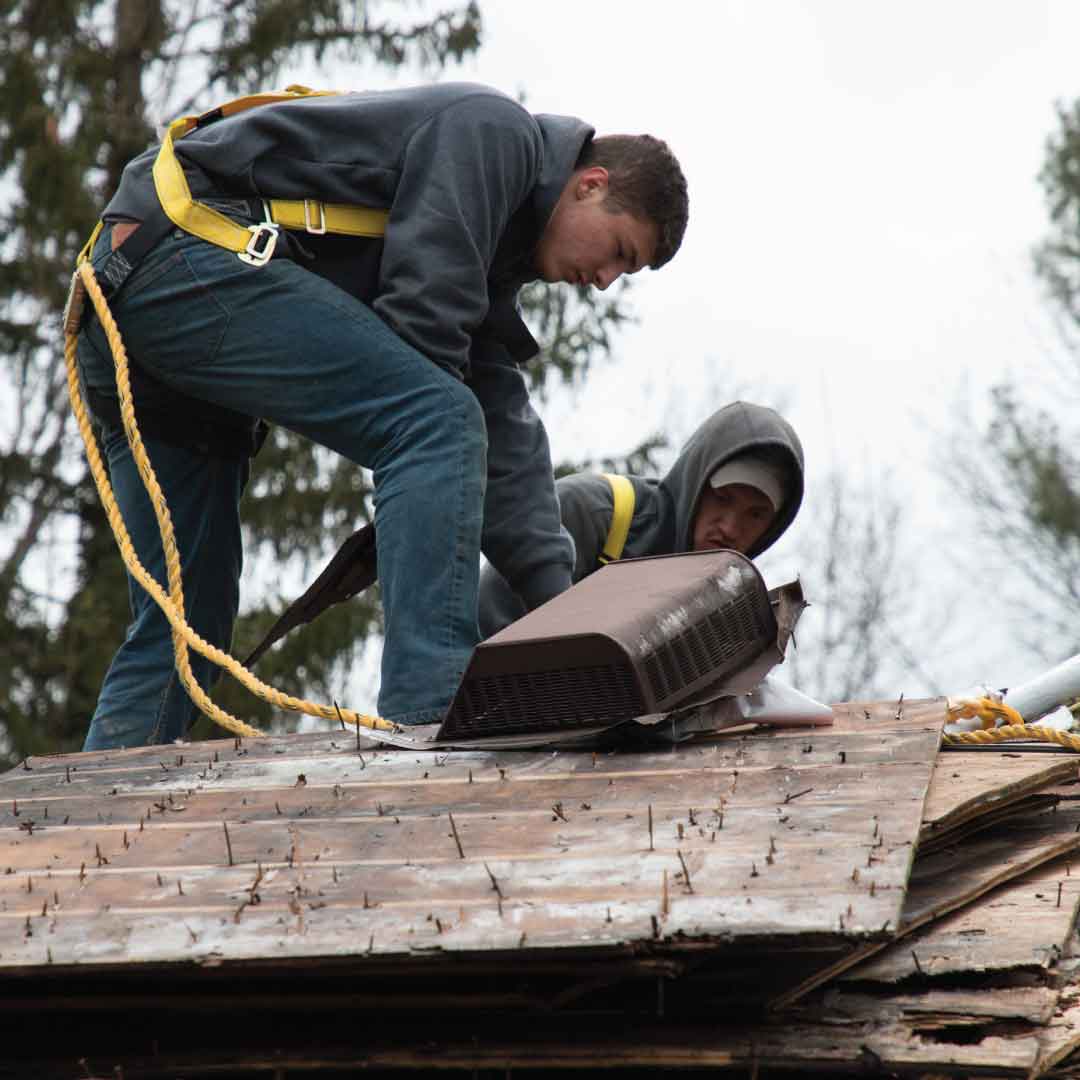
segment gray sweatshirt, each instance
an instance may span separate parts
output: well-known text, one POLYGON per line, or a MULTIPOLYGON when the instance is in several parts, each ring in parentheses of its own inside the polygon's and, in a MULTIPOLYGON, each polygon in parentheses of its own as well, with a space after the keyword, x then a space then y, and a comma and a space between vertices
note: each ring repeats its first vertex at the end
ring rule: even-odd
MULTIPOLYGON (((787 498, 771 525, 748 555, 754 558, 775 543, 793 521, 803 498, 804 462, 801 443, 791 426, 772 409, 744 402, 735 402, 720 409, 699 426, 684 446, 668 473, 661 479, 630 477, 635 493, 634 513, 622 558, 632 558, 689 552, 697 503, 710 475, 724 462, 749 451, 765 454, 785 468, 787 498)), ((595 570, 611 524, 614 505, 610 483, 600 474, 580 473, 562 479, 556 484, 562 522, 575 544, 574 583, 595 570)), ((479 620, 482 637, 488 637, 523 615, 527 608, 495 568, 486 565, 481 576, 479 620)))
MULTIPOLYGON (((483 551, 531 608, 569 585, 572 551, 560 529, 546 432, 531 406, 519 365, 536 354, 536 346, 515 305, 519 286, 535 277, 534 248, 593 129, 571 117, 534 116, 499 91, 472 84, 443 84, 408 89, 304 98, 255 108, 198 128, 174 144, 195 199, 306 199, 387 209, 390 215, 383 239, 362 239, 299 233, 284 247, 299 264, 326 277, 371 306, 397 333, 430 359, 464 379, 476 394, 487 418, 489 446, 483 551)), ((143 220, 156 203, 151 173, 156 147, 129 162, 118 190, 103 215, 106 221, 143 220)))

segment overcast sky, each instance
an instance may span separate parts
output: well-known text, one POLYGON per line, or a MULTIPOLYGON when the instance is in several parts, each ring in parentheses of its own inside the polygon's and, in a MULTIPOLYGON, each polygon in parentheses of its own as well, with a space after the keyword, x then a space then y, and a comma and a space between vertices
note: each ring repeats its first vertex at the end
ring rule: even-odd
MULTIPOLYGON (((1080 5, 1070 0, 905 0, 778 0, 585 3, 481 0, 485 29, 481 54, 445 76, 487 82, 525 98, 531 111, 580 115, 602 132, 649 131, 666 139, 681 159, 690 185, 691 215, 685 246, 667 269, 638 274, 632 299, 641 323, 619 337, 616 362, 598 371, 573 405, 555 401, 546 412, 556 459, 630 449, 650 430, 668 425, 679 438, 731 393, 782 407, 802 435, 808 458, 808 501, 815 498, 814 481, 835 463, 894 479, 924 529, 927 548, 950 547, 953 566, 965 560, 965 536, 951 524, 949 501, 935 481, 936 433, 944 429, 957 386, 967 381, 978 396, 995 380, 1042 364, 1049 334, 1041 296, 1030 272, 1030 250, 1046 230, 1046 208, 1036 179, 1057 101, 1080 97, 1080 5)), ((983 678, 1002 686, 1034 673, 1042 663, 1013 648, 1006 619, 987 629, 983 594, 954 581, 971 622, 960 651, 944 660, 945 690, 983 678)), ((797 570, 798 528, 776 546, 769 572, 797 570)), ((337 85, 381 85, 389 77, 352 70, 337 85)))

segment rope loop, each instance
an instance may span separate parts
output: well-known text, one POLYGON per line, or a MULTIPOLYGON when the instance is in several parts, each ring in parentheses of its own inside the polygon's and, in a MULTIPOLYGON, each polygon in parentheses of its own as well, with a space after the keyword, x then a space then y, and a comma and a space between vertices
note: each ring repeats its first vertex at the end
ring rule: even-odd
POLYGON ((65 359, 69 396, 95 484, 128 572, 157 603, 171 626, 177 673, 197 708, 233 735, 258 736, 265 734, 224 710, 214 703, 196 680, 191 669, 189 648, 226 670, 252 693, 278 708, 334 721, 340 720, 366 729, 396 731, 399 727, 382 718, 332 706, 318 704, 288 695, 266 684, 236 660, 198 635, 186 620, 179 553, 165 497, 149 459, 137 425, 131 391, 128 358, 121 336, 85 251, 77 266, 73 290, 83 287, 90 298, 109 343, 115 365, 121 417, 129 445, 156 516, 165 555, 167 593, 140 562, 125 525, 95 438, 82 392, 77 367, 77 330, 69 319, 65 326, 65 359))

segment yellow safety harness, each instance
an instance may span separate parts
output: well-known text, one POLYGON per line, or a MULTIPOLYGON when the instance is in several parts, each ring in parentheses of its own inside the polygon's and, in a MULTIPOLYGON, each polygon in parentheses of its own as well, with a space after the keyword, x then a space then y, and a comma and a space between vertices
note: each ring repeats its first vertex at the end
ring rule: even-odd
POLYGON ((620 559, 626 543, 635 507, 635 493, 631 481, 625 476, 603 473, 611 488, 613 497, 613 513, 608 533, 602 550, 597 559, 599 564, 604 565, 620 559))
MULTIPOLYGON (((179 553, 167 504, 151 464, 135 418, 126 350, 89 258, 102 227, 99 222, 78 257, 64 318, 66 370, 69 394, 94 481, 128 572, 156 602, 171 625, 176 667, 182 683, 198 708, 225 729, 237 735, 260 736, 262 732, 226 712, 213 702, 195 679, 190 666, 189 648, 219 665, 257 696, 282 709, 379 730, 398 730, 383 718, 301 700, 265 684, 235 659, 199 636, 186 621, 179 553), (137 557, 116 501, 89 419, 77 371, 77 338, 84 299, 88 294, 107 338, 114 359, 121 418, 134 459, 156 515, 165 556, 168 593, 162 588, 137 557)), ((303 228, 312 233, 332 232, 355 236, 380 236, 384 231, 388 212, 368 208, 328 205, 316 201, 263 200, 266 221, 246 228, 193 199, 174 151, 174 140, 208 123, 253 107, 320 93, 294 86, 279 94, 265 94, 238 99, 202 115, 182 118, 170 124, 153 168, 155 187, 165 213, 174 224, 205 240, 235 252, 244 261, 257 266, 265 264, 274 252, 279 228, 303 228)))

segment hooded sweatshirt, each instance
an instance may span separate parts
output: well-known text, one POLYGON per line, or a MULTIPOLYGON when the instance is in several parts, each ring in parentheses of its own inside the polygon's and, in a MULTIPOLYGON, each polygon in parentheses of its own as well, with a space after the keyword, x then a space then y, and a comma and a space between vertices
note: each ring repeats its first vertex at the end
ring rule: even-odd
MULTIPOLYGON (((771 408, 737 401, 720 409, 699 426, 684 446, 668 473, 661 479, 630 477, 635 496, 634 511, 622 559, 683 553, 692 550, 693 523, 699 498, 716 468, 735 457, 752 452, 771 458, 785 473, 785 499, 767 531, 747 554, 752 559, 766 550, 788 529, 801 505, 804 486, 804 461, 801 443, 793 428, 771 408)), ((575 544, 574 583, 598 568, 598 559, 610 529, 614 505, 610 483, 600 474, 582 473, 563 478, 556 483, 562 522, 575 544)), ((479 619, 482 637, 487 637, 524 615, 527 608, 492 566, 485 566, 481 576, 479 619)))
MULTIPOLYGON (((483 550, 532 608, 569 585, 571 551, 559 524, 546 432, 530 404, 520 365, 536 354, 537 346, 519 314, 516 299, 519 287, 536 276, 532 258, 538 241, 593 129, 574 117, 532 115, 512 99, 483 85, 451 83, 395 90, 299 98, 253 108, 195 129, 174 144, 193 197, 243 223, 261 220, 261 198, 301 199, 385 209, 390 213, 382 239, 284 233, 278 250, 366 303, 408 343, 471 386, 484 410, 489 443, 483 550)), ((157 204, 151 173, 157 147, 131 161, 102 217, 106 222, 143 221, 157 204)), ((194 412, 199 403, 159 399, 169 390, 156 385, 152 406, 165 413, 194 412)))

